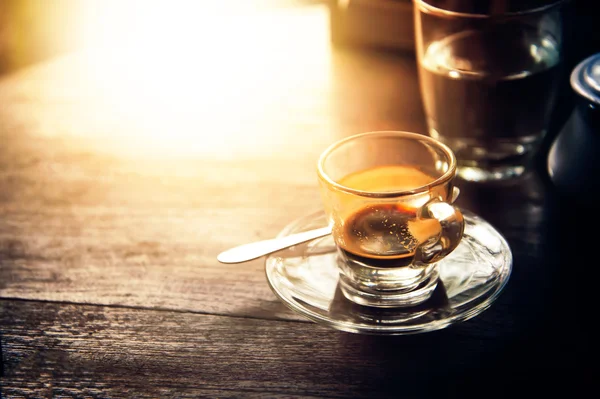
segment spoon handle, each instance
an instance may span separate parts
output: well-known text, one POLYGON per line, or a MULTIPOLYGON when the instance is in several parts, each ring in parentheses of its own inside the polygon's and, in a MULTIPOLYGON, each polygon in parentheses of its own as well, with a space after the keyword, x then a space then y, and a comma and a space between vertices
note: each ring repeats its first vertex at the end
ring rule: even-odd
POLYGON ((221 253, 217 257, 218 261, 222 263, 239 263, 255 259, 262 256, 272 253, 291 246, 325 236, 331 233, 331 227, 325 227, 317 229, 303 232, 279 238, 270 239, 242 245, 232 248, 221 253))

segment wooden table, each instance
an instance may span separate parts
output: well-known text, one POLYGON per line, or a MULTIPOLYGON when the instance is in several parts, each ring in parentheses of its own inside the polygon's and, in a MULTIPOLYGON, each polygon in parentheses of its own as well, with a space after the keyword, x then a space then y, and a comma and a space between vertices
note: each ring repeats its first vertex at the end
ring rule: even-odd
POLYGON ((596 318, 594 240, 577 231, 595 215, 557 196, 542 167, 521 181, 499 186, 481 186, 458 182, 463 192, 458 204, 489 220, 508 240, 514 255, 514 271, 505 290, 491 308, 473 319, 436 332, 407 336, 373 336, 344 333, 318 325, 288 310, 269 289, 264 274, 264 258, 238 265, 220 265, 215 258, 220 251, 239 244, 275 236, 289 221, 321 208, 314 163, 325 146, 340 138, 365 131, 390 129, 426 132, 412 54, 397 55, 330 48, 327 36, 327 10, 313 6, 298 10, 284 10, 277 23, 287 27, 286 34, 250 48, 210 55, 187 67, 168 63, 149 71, 143 66, 127 69, 126 58, 103 59, 87 53, 70 54, 4 77, 0 81, 0 332, 2 359, 1 390, 3 397, 152 398, 215 397, 430 397, 435 393, 449 397, 513 395, 517 390, 537 395, 568 388, 569 398, 596 386, 595 337, 590 320, 596 318), (576 262, 578 252, 590 258, 579 267, 576 262))

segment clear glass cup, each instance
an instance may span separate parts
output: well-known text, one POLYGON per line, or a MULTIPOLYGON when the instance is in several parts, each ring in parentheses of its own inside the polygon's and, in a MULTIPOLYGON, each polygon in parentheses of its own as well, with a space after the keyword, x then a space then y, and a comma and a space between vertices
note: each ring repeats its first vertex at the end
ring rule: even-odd
POLYGON ((430 135, 448 145, 454 152, 458 160, 458 175, 465 180, 474 181, 502 180, 522 175, 528 168, 546 133, 557 94, 563 56, 563 0, 549 4, 539 1, 478 0, 464 1, 440 0, 414 0, 415 35, 420 85, 430 135))
POLYGON ((438 282, 437 262, 452 252, 460 242, 464 229, 463 214, 452 204, 458 192, 453 183, 456 175, 456 159, 451 149, 442 143, 428 136, 414 133, 386 131, 358 134, 335 143, 323 152, 318 162, 318 173, 324 207, 338 251, 337 261, 340 274, 340 288, 345 297, 358 304, 377 307, 404 307, 418 305, 430 298, 438 282))

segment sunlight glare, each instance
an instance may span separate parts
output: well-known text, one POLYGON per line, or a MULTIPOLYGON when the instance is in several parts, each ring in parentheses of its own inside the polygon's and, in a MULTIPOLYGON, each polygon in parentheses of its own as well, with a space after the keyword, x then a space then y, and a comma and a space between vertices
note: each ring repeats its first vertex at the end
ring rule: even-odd
POLYGON ((294 112, 308 116, 310 109, 299 109, 293 100, 295 95, 315 95, 315 102, 325 101, 321 98, 329 86, 330 54, 326 8, 319 6, 296 8, 251 7, 252 2, 241 0, 239 8, 223 7, 217 2, 144 0, 146 1, 98 2, 86 9, 87 27, 84 34, 86 61, 92 90, 109 112, 117 113, 123 126, 117 145, 135 146, 132 150, 167 155, 219 154, 226 156, 263 151, 267 143, 283 145, 285 134, 280 128, 282 120, 294 112))

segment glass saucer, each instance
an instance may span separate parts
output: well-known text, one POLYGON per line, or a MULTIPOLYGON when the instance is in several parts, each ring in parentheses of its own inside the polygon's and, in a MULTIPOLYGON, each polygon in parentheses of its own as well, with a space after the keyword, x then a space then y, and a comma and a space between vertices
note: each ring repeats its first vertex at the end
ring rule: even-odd
MULTIPOLYGON (((316 322, 339 330, 356 333, 397 335, 418 333, 442 329, 454 323, 469 319, 481 313, 491 305, 506 285, 512 268, 512 253, 506 241, 498 231, 486 221, 471 212, 462 210, 465 220, 465 232, 460 244, 453 252, 439 263, 440 280, 431 298, 423 304, 410 308, 374 308, 358 305, 346 299, 338 287, 337 251, 332 237, 328 236, 278 252, 268 257, 266 261, 266 271, 267 279, 273 292, 292 310, 316 322)), ((326 217, 321 211, 293 221, 282 230, 279 237, 326 226, 326 217)))

